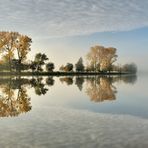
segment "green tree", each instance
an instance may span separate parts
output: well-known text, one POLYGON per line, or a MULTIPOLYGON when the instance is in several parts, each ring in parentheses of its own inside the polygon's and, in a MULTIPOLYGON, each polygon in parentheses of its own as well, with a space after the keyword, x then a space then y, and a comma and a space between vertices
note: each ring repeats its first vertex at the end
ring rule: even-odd
POLYGON ((48 59, 47 55, 46 54, 38 53, 35 55, 35 58, 34 63, 33 63, 36 71, 43 71, 43 67, 42 69, 43 65, 45 65, 45 61, 49 60, 48 59))
POLYGON ((78 61, 75 65, 75 66, 76 71, 80 72, 78 71, 84 71, 84 69, 83 60, 81 56, 78 61))
POLYGON ((53 71, 55 67, 54 68, 54 63, 50 62, 46 64, 46 71, 49 72, 53 72, 53 71))

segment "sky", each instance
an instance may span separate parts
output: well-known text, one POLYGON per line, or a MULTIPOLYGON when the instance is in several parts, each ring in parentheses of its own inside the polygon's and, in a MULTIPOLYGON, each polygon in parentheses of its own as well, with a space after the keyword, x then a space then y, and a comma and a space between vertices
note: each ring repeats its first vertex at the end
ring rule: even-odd
POLYGON ((140 70, 148 70, 147 64, 146 64, 148 57, 148 51, 147 47, 148 39, 148 0, 80 0, 0 0, 0 30, 9 31, 17 31, 23 34, 27 35, 33 39, 32 50, 29 57, 32 57, 37 52, 42 52, 46 53, 49 57, 49 59, 55 63, 57 70, 60 65, 65 64, 68 62, 76 63, 79 57, 82 56, 85 60, 85 56, 89 50, 91 46, 98 45, 102 45, 106 47, 110 47, 111 46, 117 48, 118 58, 118 63, 125 64, 123 63, 135 62, 140 70))

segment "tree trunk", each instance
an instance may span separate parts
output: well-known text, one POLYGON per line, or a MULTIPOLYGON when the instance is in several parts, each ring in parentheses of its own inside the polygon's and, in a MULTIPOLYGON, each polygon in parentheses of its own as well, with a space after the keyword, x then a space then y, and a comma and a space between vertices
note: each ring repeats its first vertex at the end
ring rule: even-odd
POLYGON ((11 59, 9 55, 9 68, 10 72, 12 72, 11 63, 11 59))
POLYGON ((19 65, 18 69, 19 75, 21 72, 21 60, 19 58, 18 63, 18 67, 19 65))

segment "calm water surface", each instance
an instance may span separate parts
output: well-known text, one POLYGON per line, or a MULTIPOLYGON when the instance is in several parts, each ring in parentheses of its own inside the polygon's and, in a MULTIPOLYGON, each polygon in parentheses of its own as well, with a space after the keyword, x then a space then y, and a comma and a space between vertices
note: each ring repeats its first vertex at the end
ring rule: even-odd
POLYGON ((101 77, 97 76, 61 77, 24 77, 20 78, 12 77, 0 77, 0 132, 3 133, 0 137, 0 143, 1 147, 110 147, 119 147, 117 146, 126 147, 124 146, 132 147, 148 146, 147 140, 148 133, 146 132, 148 129, 148 80, 147 75, 139 75, 137 76, 107 76, 101 77), (129 137, 131 133, 132 137, 129 137))
POLYGON ((42 107, 57 106, 66 108, 70 108, 80 110, 87 110, 93 112, 105 113, 120 114, 125 114, 132 115, 140 117, 148 118, 148 90, 147 92, 148 84, 148 78, 142 75, 140 76, 128 76, 116 77, 118 76, 110 77, 96 77, 98 76, 92 77, 61 77, 59 78, 55 77, 43 78, 42 82, 45 90, 48 89, 44 95, 44 91, 40 94, 42 92, 38 92, 37 88, 29 87, 27 92, 31 99, 30 103, 33 111, 33 108, 38 106, 42 107))

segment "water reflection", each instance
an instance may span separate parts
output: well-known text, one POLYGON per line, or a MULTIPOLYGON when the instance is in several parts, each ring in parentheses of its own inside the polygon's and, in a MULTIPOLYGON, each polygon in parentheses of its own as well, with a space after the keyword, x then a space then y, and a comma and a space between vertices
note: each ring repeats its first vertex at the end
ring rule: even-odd
POLYGON ((48 89, 46 86, 50 86, 54 85, 54 81, 52 77, 48 77, 45 81, 42 77, 37 77, 29 79, 25 78, 15 78, 11 77, 9 78, 0 78, 0 117, 12 117, 17 116, 22 113, 25 113, 31 110, 32 108, 31 103, 31 99, 29 95, 28 97, 27 91, 27 87, 33 87, 34 89, 35 94, 41 96, 41 95, 45 95, 47 93, 48 89))
POLYGON ((17 82, 11 80, 10 78, 8 82, 6 81, 8 83, 2 84, 1 85, 0 105, 0 116, 3 117, 13 116, 17 116, 22 113, 30 111, 31 109, 30 97, 27 94, 27 89, 22 85, 18 87, 17 85, 13 85, 17 82))
POLYGON ((48 89, 49 88, 46 88, 44 81, 43 83, 43 78, 41 77, 36 77, 38 78, 34 78, 30 80, 30 83, 33 88, 34 86, 35 91, 35 95, 36 94, 40 96, 41 95, 45 95, 47 93, 48 89))
POLYGON ((98 102, 103 102, 105 100, 115 100, 116 98, 115 94, 117 93, 116 87, 112 85, 112 78, 102 77, 93 77, 91 78, 87 78, 87 81, 86 94, 90 97, 91 101, 98 102))
POLYGON ((84 79, 84 77, 81 77, 77 76, 75 80, 75 84, 76 84, 80 91, 82 91, 83 87, 84 79))
POLYGON ((68 85, 72 85, 73 83, 73 77, 62 77, 64 78, 60 78, 60 80, 63 84, 64 82, 68 85))
MULTIPOLYGON (((53 77, 41 77, 23 78, 19 77, 19 78, 14 77, 10 77, 8 78, 0 78, 0 116, 3 117, 12 117, 17 116, 23 113, 25 113, 31 110, 32 108, 31 103, 31 99, 27 92, 28 88, 32 88, 34 89, 34 93, 39 96, 44 95, 47 93, 51 86, 55 85, 55 81, 53 77)), ((72 85, 76 85, 80 91, 84 91, 87 96, 89 96, 90 100, 94 102, 102 102, 106 100, 113 101, 111 100, 116 100, 117 89, 114 84, 116 82, 121 82, 133 84, 136 82, 137 78, 136 76, 124 76, 120 77, 114 76, 111 77, 107 76, 78 76, 76 77, 60 77, 59 79, 62 84, 64 83, 68 85, 66 86, 72 85)))

